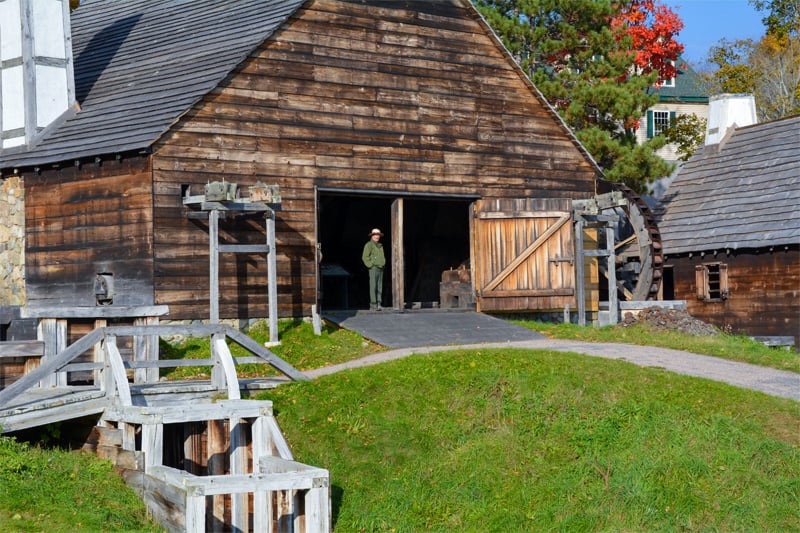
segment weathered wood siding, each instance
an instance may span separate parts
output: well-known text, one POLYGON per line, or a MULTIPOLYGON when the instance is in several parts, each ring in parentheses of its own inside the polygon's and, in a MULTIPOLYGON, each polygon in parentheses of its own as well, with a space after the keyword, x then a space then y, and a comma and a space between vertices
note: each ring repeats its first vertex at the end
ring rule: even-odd
POLYGON ((153 305, 152 208, 152 175, 148 156, 117 160, 25 173, 24 178, 26 193, 25 211, 26 219, 26 277, 28 305, 32 307, 59 306, 95 306, 94 280, 97 273, 110 273, 114 275, 115 295, 113 304, 122 306, 153 305))
POLYGON ((687 301, 687 310, 693 316, 729 332, 754 336, 795 336, 795 346, 800 347, 800 249, 796 246, 787 250, 735 252, 728 254, 706 255, 703 259, 697 253, 690 257, 684 255, 669 258, 667 264, 673 267, 675 298, 687 301), (696 297, 695 266, 709 262, 719 262, 727 264, 729 295, 726 300, 715 302, 704 302, 696 297))
MULTIPOLYGON (((155 238, 155 303, 168 304, 173 318, 202 318, 208 305, 207 226, 188 220, 180 202, 181 187, 191 183, 196 191, 207 182, 224 178, 245 187, 259 181, 282 186, 283 206, 277 217, 278 281, 280 315, 308 315, 315 298, 315 187, 406 193, 505 197, 576 198, 593 194, 595 171, 565 130, 471 11, 456 1, 353 2, 322 0, 308 3, 216 90, 190 111, 154 149, 155 238)), ((266 315, 265 262, 263 256, 226 257, 220 268, 222 317, 266 315)), ((258 239, 256 231, 244 239, 258 239)))

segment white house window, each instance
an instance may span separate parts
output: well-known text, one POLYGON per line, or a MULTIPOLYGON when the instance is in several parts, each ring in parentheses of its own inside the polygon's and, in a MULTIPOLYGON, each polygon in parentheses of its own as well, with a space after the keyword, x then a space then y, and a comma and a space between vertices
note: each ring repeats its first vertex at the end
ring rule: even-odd
POLYGON ((647 112, 647 138, 649 139, 661 134, 670 127, 671 121, 675 119, 677 113, 669 111, 649 110, 647 112))
POLYGON ((662 134, 669 126, 669 112, 665 111, 653 111, 653 132, 654 136, 662 134))
POLYGON ((721 263, 707 263, 696 266, 696 294, 697 298, 706 302, 718 302, 727 299, 729 295, 729 291, 727 271, 727 264, 721 263))

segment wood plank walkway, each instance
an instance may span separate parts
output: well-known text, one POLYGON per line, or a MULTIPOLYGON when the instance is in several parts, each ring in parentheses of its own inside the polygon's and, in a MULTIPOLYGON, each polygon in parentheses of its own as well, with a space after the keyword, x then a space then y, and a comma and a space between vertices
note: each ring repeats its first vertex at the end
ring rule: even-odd
POLYGON ((544 335, 485 314, 463 310, 420 310, 402 311, 385 310, 381 311, 341 311, 325 313, 324 317, 340 326, 357 332, 363 336, 387 348, 404 348, 424 346, 438 346, 536 340, 545 338, 544 335))

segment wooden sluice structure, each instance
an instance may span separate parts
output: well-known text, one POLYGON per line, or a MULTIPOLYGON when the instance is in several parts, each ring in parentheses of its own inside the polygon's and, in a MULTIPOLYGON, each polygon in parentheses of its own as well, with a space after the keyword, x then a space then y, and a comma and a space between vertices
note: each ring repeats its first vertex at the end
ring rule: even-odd
MULTIPOLYGON (((225 324, 195 325, 151 325, 116 325, 95 327, 86 335, 55 352, 43 341, 0 343, 0 365, 11 360, 25 369, 0 391, 0 428, 7 432, 96 415, 96 423, 84 448, 112 461, 144 499, 155 520, 169 531, 330 532, 329 474, 327 470, 297 463, 273 416, 271 402, 242 399, 242 393, 272 387, 289 380, 306 380, 304 375, 257 342, 225 324), (175 336, 210 337, 210 357, 202 359, 159 360, 158 351, 159 337, 175 336), (211 367, 209 379, 185 381, 161 381, 160 370, 185 366, 211 367), (267 363, 281 373, 269 378, 245 380, 237 377, 237 364, 267 363), (227 342, 236 343, 251 355, 233 357, 227 342)), ((57 337, 66 338, 64 324, 55 322, 57 337)))

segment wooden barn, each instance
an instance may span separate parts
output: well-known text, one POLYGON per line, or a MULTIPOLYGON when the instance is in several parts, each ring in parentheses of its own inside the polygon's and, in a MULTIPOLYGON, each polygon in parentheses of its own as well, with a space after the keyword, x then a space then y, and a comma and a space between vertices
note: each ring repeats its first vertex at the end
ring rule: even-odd
MULTIPOLYGON (((243 191, 260 184, 279 187, 280 203, 274 205, 279 316, 308 316, 314 303, 325 309, 366 308, 367 272, 359 260, 370 229, 382 228, 389 258, 384 304, 401 310, 413 302, 438 301, 443 271, 465 269, 483 311, 561 310, 567 304, 575 307, 571 201, 593 197, 600 169, 520 69, 469 0, 207 0, 150 2, 86 0, 70 16, 76 104, 24 146, 5 148, 0 156, 2 177, 22 176, 25 194, 27 307, 168 305, 171 320, 205 319, 209 316, 209 223, 185 198, 203 194, 206 184, 225 181, 243 191)), ((239 320, 267 316, 267 259, 254 248, 252 253, 220 253, 219 317, 239 320)), ((264 243, 264 211, 249 217, 223 217, 218 227, 222 245, 264 243)), ((797 258, 797 246, 774 252, 797 258)))
POLYGON ((707 144, 686 163, 662 200, 659 224, 665 256, 664 299, 686 299, 689 313, 724 330, 783 344, 789 342, 800 348, 800 186, 800 115, 781 120, 718 131, 721 138, 718 144, 707 144))

